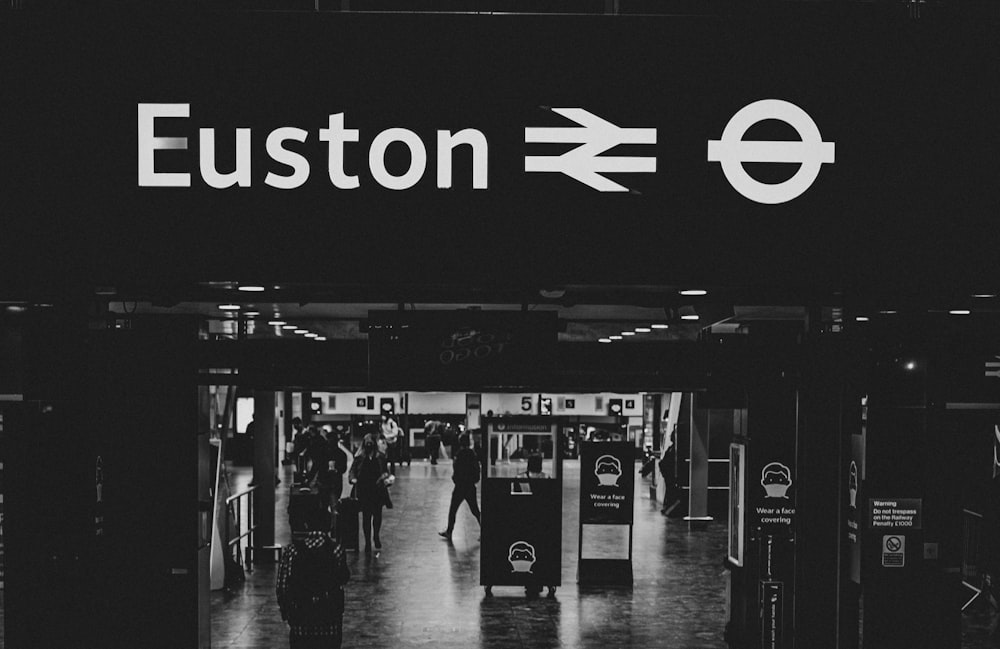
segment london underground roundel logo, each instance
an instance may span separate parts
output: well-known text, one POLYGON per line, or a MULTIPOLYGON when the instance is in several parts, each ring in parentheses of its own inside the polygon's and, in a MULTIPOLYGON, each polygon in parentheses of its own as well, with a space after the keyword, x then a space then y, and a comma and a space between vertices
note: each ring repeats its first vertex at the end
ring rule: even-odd
POLYGON ((744 197, 761 204, 780 204, 794 199, 806 191, 817 178, 822 164, 835 162, 835 143, 823 141, 817 126, 810 116, 798 106, 783 100, 768 99, 751 103, 736 113, 727 124, 720 140, 708 140, 708 162, 719 162, 728 181, 744 197), (801 163, 798 171, 787 181, 774 184, 762 183, 752 178, 742 166, 746 162, 801 163), (765 120, 779 120, 793 126, 802 141, 746 141, 742 139, 752 126, 765 120))

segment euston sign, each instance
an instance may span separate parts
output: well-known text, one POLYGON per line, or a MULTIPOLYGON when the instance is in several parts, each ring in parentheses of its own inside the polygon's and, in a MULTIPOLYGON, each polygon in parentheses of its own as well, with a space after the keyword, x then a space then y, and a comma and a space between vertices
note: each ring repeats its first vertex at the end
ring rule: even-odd
MULTIPOLYGON (((778 204, 790 201, 807 191, 818 176, 822 164, 835 162, 835 143, 823 141, 817 126, 804 110, 786 101, 770 99, 753 102, 736 113, 723 130, 720 140, 707 140, 707 162, 718 162, 731 186, 749 200, 764 204, 778 204), (799 163, 799 170, 785 182, 766 184, 753 179, 743 168, 744 162, 799 163), (778 120, 793 127, 801 141, 748 141, 743 139, 749 128, 765 120, 778 120)), ((621 127, 582 108, 551 108, 553 112, 577 124, 573 126, 549 128, 525 127, 524 144, 575 144, 579 145, 558 155, 525 155, 525 173, 561 173, 599 192, 629 192, 627 187, 605 176, 610 173, 656 173, 656 159, 654 155, 604 156, 605 152, 620 145, 654 145, 657 141, 657 128, 621 127)), ((191 187, 191 174, 186 171, 157 169, 154 155, 157 150, 187 150, 188 138, 157 135, 156 119, 189 119, 189 103, 139 103, 138 108, 138 186, 143 187, 191 187)), ((377 183, 388 190, 404 190, 413 187, 424 177, 428 162, 427 145, 418 134, 405 128, 389 128, 376 135, 368 150, 368 169, 377 183), (386 167, 386 151, 395 144, 408 148, 409 162, 406 170, 396 175, 386 167)), ((468 128, 457 131, 437 130, 435 146, 437 188, 451 188, 454 150, 459 147, 471 148, 473 189, 488 189, 489 142, 481 130, 468 128)), ((204 183, 215 189, 252 186, 252 128, 236 128, 235 169, 221 173, 216 166, 215 128, 199 128, 199 170, 204 183)), ((290 142, 305 143, 311 134, 301 128, 285 126, 271 130, 266 139, 266 151, 272 161, 287 168, 280 173, 269 170, 263 182, 272 188, 289 190, 304 186, 311 174, 311 162, 302 154, 285 146, 290 142)), ((336 189, 353 190, 361 186, 359 177, 344 170, 349 144, 360 142, 360 130, 347 127, 345 113, 329 114, 326 127, 318 129, 318 140, 327 144, 326 170, 330 182, 336 189)))

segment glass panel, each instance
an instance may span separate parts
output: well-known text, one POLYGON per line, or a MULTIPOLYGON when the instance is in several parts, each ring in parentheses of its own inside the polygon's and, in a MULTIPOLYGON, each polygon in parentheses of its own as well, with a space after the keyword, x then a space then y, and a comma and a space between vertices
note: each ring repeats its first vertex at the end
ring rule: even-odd
POLYGON ((489 435, 488 458, 490 462, 487 474, 488 478, 507 478, 522 477, 534 479, 557 479, 557 465, 554 459, 556 432, 552 430, 544 432, 518 432, 496 431, 491 429, 489 435))

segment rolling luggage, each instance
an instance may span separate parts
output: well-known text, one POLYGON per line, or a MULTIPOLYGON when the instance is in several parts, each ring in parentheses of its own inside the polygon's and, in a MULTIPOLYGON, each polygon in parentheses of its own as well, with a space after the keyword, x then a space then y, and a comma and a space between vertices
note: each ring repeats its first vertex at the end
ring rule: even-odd
POLYGON ((360 505, 357 499, 350 497, 346 497, 339 500, 337 504, 336 523, 336 538, 345 550, 359 550, 359 541, 360 525, 359 521, 360 505))

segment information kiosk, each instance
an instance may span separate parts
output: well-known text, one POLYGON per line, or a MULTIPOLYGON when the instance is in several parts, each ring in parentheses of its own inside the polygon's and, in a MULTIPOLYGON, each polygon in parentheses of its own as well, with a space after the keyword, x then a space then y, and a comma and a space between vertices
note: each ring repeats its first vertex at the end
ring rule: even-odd
POLYGON ((482 488, 481 583, 490 597, 493 586, 523 586, 530 597, 539 593, 546 586, 551 597, 561 583, 562 509, 562 445, 558 423, 550 417, 515 417, 483 418, 483 428, 485 432, 482 488))

